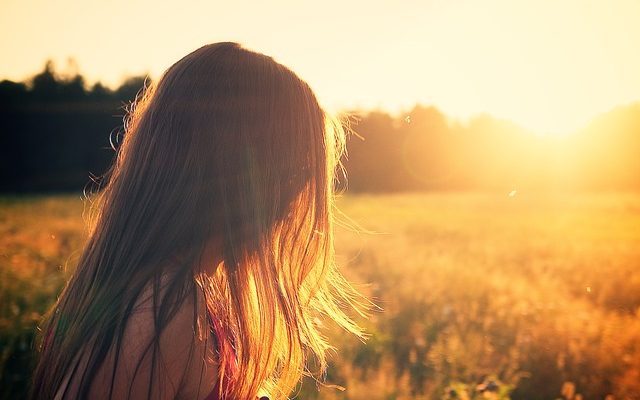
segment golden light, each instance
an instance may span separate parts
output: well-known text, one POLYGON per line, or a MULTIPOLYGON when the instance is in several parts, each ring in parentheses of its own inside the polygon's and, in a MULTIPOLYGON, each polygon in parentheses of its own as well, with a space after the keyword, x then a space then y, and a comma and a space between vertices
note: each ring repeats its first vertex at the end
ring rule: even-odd
POLYGON ((629 0, 603 1, 453 1, 339 2, 239 2, 185 1, 178 7, 149 0, 92 3, 80 0, 57 1, 5 1, 0 18, 0 51, 4 55, 0 76, 20 80, 36 72, 48 56, 63 66, 67 57, 74 57, 85 77, 115 85, 127 74, 150 72, 155 77, 176 59, 203 43, 225 40, 238 41, 251 48, 270 54, 291 67, 311 83, 325 105, 332 109, 381 108, 395 112, 407 111, 416 103, 433 104, 452 117, 466 118, 481 112, 512 120, 540 134, 567 133, 582 127, 595 116, 616 106, 640 99, 640 52, 636 51, 640 38, 640 2, 629 0))

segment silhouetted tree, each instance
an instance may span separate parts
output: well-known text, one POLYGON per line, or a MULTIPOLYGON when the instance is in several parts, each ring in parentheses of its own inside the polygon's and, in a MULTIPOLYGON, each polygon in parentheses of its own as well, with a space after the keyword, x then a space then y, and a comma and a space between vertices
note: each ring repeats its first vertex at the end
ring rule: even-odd
POLYGON ((113 92, 108 88, 103 85, 99 81, 92 86, 92 87, 88 94, 88 97, 93 100, 103 100, 111 98, 113 96, 113 92))
MULTIPOLYGON (((382 192, 414 190, 467 190, 558 189, 562 190, 591 189, 640 190, 640 103, 614 110, 598 118, 588 127, 575 135, 564 137, 545 137, 537 136, 510 122, 482 114, 466 122, 451 120, 435 107, 417 106, 405 114, 394 116, 378 111, 361 114, 351 122, 357 134, 348 138, 348 156, 343 160, 348 173, 348 190, 382 192)), ((141 76, 128 78, 114 91, 97 82, 89 89, 71 59, 71 72, 61 76, 56 73, 52 61, 47 61, 43 70, 32 78, 28 84, 3 80, 0 86, 0 191, 75 190, 82 188, 89 180, 90 175, 100 176, 110 164, 114 153, 110 148, 109 138, 112 133, 122 129, 123 106, 134 99, 149 79, 141 76)))
POLYGON ((34 99, 42 101, 51 101, 57 99, 60 91, 60 85, 55 76, 53 61, 48 60, 45 65, 45 69, 40 73, 33 77, 31 83, 31 89, 34 99))
POLYGON ((124 81, 124 83, 116 90, 115 94, 117 98, 124 101, 131 100, 135 99, 138 93, 144 86, 146 81, 150 83, 150 80, 148 80, 148 77, 131 77, 124 81))
POLYGON ((22 103, 26 100, 28 95, 29 95, 26 83, 17 83, 12 81, 6 80, 0 81, 0 105, 3 107, 7 107, 15 103, 22 103))
POLYGON ((75 101, 84 99, 87 95, 85 88, 84 77, 77 75, 67 81, 63 81, 59 83, 60 90, 60 94, 61 98, 67 101, 75 101))
POLYGON ((110 163, 114 154, 109 141, 111 133, 122 129, 123 104, 132 100, 143 85, 144 77, 130 78, 114 92, 98 83, 87 92, 84 78, 76 72, 61 77, 56 73, 52 62, 48 60, 43 71, 34 76, 28 84, 5 81, 0 84, 0 165, 0 191, 69 190, 80 190, 90 181, 90 177, 102 175, 110 163))

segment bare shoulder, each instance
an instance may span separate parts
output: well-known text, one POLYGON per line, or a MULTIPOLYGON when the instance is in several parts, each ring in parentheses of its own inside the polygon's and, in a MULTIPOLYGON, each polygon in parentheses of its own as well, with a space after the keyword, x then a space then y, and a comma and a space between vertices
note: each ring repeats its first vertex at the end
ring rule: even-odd
POLYGON ((92 398, 99 398, 104 391, 99 382, 111 382, 111 373, 115 370, 114 389, 113 398, 127 398, 130 392, 132 399, 144 398, 163 399, 204 399, 213 389, 217 379, 217 365, 213 342, 206 325, 206 309, 202 293, 196 288, 192 294, 188 294, 183 301, 176 305, 176 312, 167 320, 158 337, 156 313, 154 309, 152 284, 140 295, 128 318, 119 353, 113 352, 109 356, 104 369, 97 377, 92 398))

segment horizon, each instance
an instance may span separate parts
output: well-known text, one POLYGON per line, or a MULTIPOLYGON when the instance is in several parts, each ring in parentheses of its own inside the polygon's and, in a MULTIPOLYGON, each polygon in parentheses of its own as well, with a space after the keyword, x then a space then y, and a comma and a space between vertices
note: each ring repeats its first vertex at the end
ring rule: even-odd
MULTIPOLYGON (((634 107, 640 107, 640 99, 615 105, 594 115, 582 125, 570 131, 553 133, 543 133, 530 129, 516 121, 493 113, 480 111, 476 113, 461 117, 453 114, 435 104, 417 102, 405 109, 391 110, 379 107, 361 108, 347 108, 331 111, 337 115, 344 115, 348 118, 375 113, 384 113, 397 120, 410 120, 412 112, 418 108, 426 109, 433 108, 442 114, 449 123, 468 125, 475 120, 487 117, 497 122, 502 122, 513 125, 515 130, 540 137, 552 138, 554 137, 561 138, 578 134, 587 129, 600 118, 623 109, 634 107)), ((152 77, 148 74, 123 76, 120 81, 110 85, 99 79, 92 81, 87 80, 85 76, 78 67, 77 63, 73 57, 68 57, 67 66, 62 72, 52 59, 43 60, 40 71, 32 73, 20 80, 12 80, 5 77, 0 77, 0 82, 8 81, 25 84, 29 89, 33 78, 44 71, 48 62, 52 62, 54 76, 60 82, 68 81, 78 75, 83 78, 83 87, 86 92, 90 92, 94 84, 99 84, 109 91, 114 92, 120 87, 125 84, 128 79, 142 78, 155 80, 160 77, 152 77)))
POLYGON ((401 1, 394 4, 355 2, 332 2, 322 7, 282 0, 270 5, 242 2, 223 4, 188 2, 178 9, 144 0, 129 2, 123 0, 107 5, 68 0, 55 4, 37 0, 23 2, 8 0, 0 17, 0 31, 4 37, 21 37, 21 41, 0 41, 0 52, 10 55, 0 68, 0 77, 21 82, 39 72, 44 60, 52 59, 60 71, 72 57, 89 85, 99 81, 111 88, 127 77, 149 74, 154 80, 175 61, 205 43, 233 40, 250 49, 264 53, 289 67, 310 84, 325 107, 334 112, 342 110, 382 110, 395 115, 407 114, 416 104, 436 107, 452 119, 463 121, 484 114, 512 122, 538 135, 569 134, 581 129, 601 114, 640 101, 640 56, 634 47, 640 37, 640 3, 627 0, 582 2, 574 0, 561 3, 529 0, 515 4, 498 0, 445 2, 438 0, 426 2, 401 1))

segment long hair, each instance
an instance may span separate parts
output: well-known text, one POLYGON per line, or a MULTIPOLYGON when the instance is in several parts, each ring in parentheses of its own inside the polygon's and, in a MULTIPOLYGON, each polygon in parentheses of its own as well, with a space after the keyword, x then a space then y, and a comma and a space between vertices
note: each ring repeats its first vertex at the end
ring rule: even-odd
MULTIPOLYGON (((39 361, 33 378, 32 397, 52 399, 67 376, 77 368, 79 353, 89 345, 88 361, 79 380, 78 398, 87 397, 95 374, 109 352, 119 353, 126 324, 142 291, 151 284, 154 298, 154 337, 146 349, 157 359, 159 336, 180 305, 200 292, 218 324, 218 348, 233 351, 218 351, 218 377, 223 397, 247 399, 264 390, 273 398, 285 398, 307 372, 311 357, 321 374, 326 368, 325 354, 331 347, 317 322, 323 318, 333 320, 342 328, 361 336, 362 332, 345 310, 358 307, 360 296, 336 269, 333 244, 334 178, 343 147, 344 133, 341 125, 323 111, 309 86, 291 71, 269 57, 247 50, 234 43, 217 43, 199 48, 170 67, 138 100, 126 119, 124 138, 106 184, 95 202, 95 222, 76 269, 42 327, 39 361), (202 274, 192 267, 201 263, 208 242, 220 238, 222 261, 214 274, 202 274), (169 283, 160 284, 169 271, 169 283), (180 260, 166 268, 168 260, 180 260)), ((194 312, 193 335, 203 323, 202 316, 194 312)), ((150 373, 150 388, 156 374, 150 373)))

